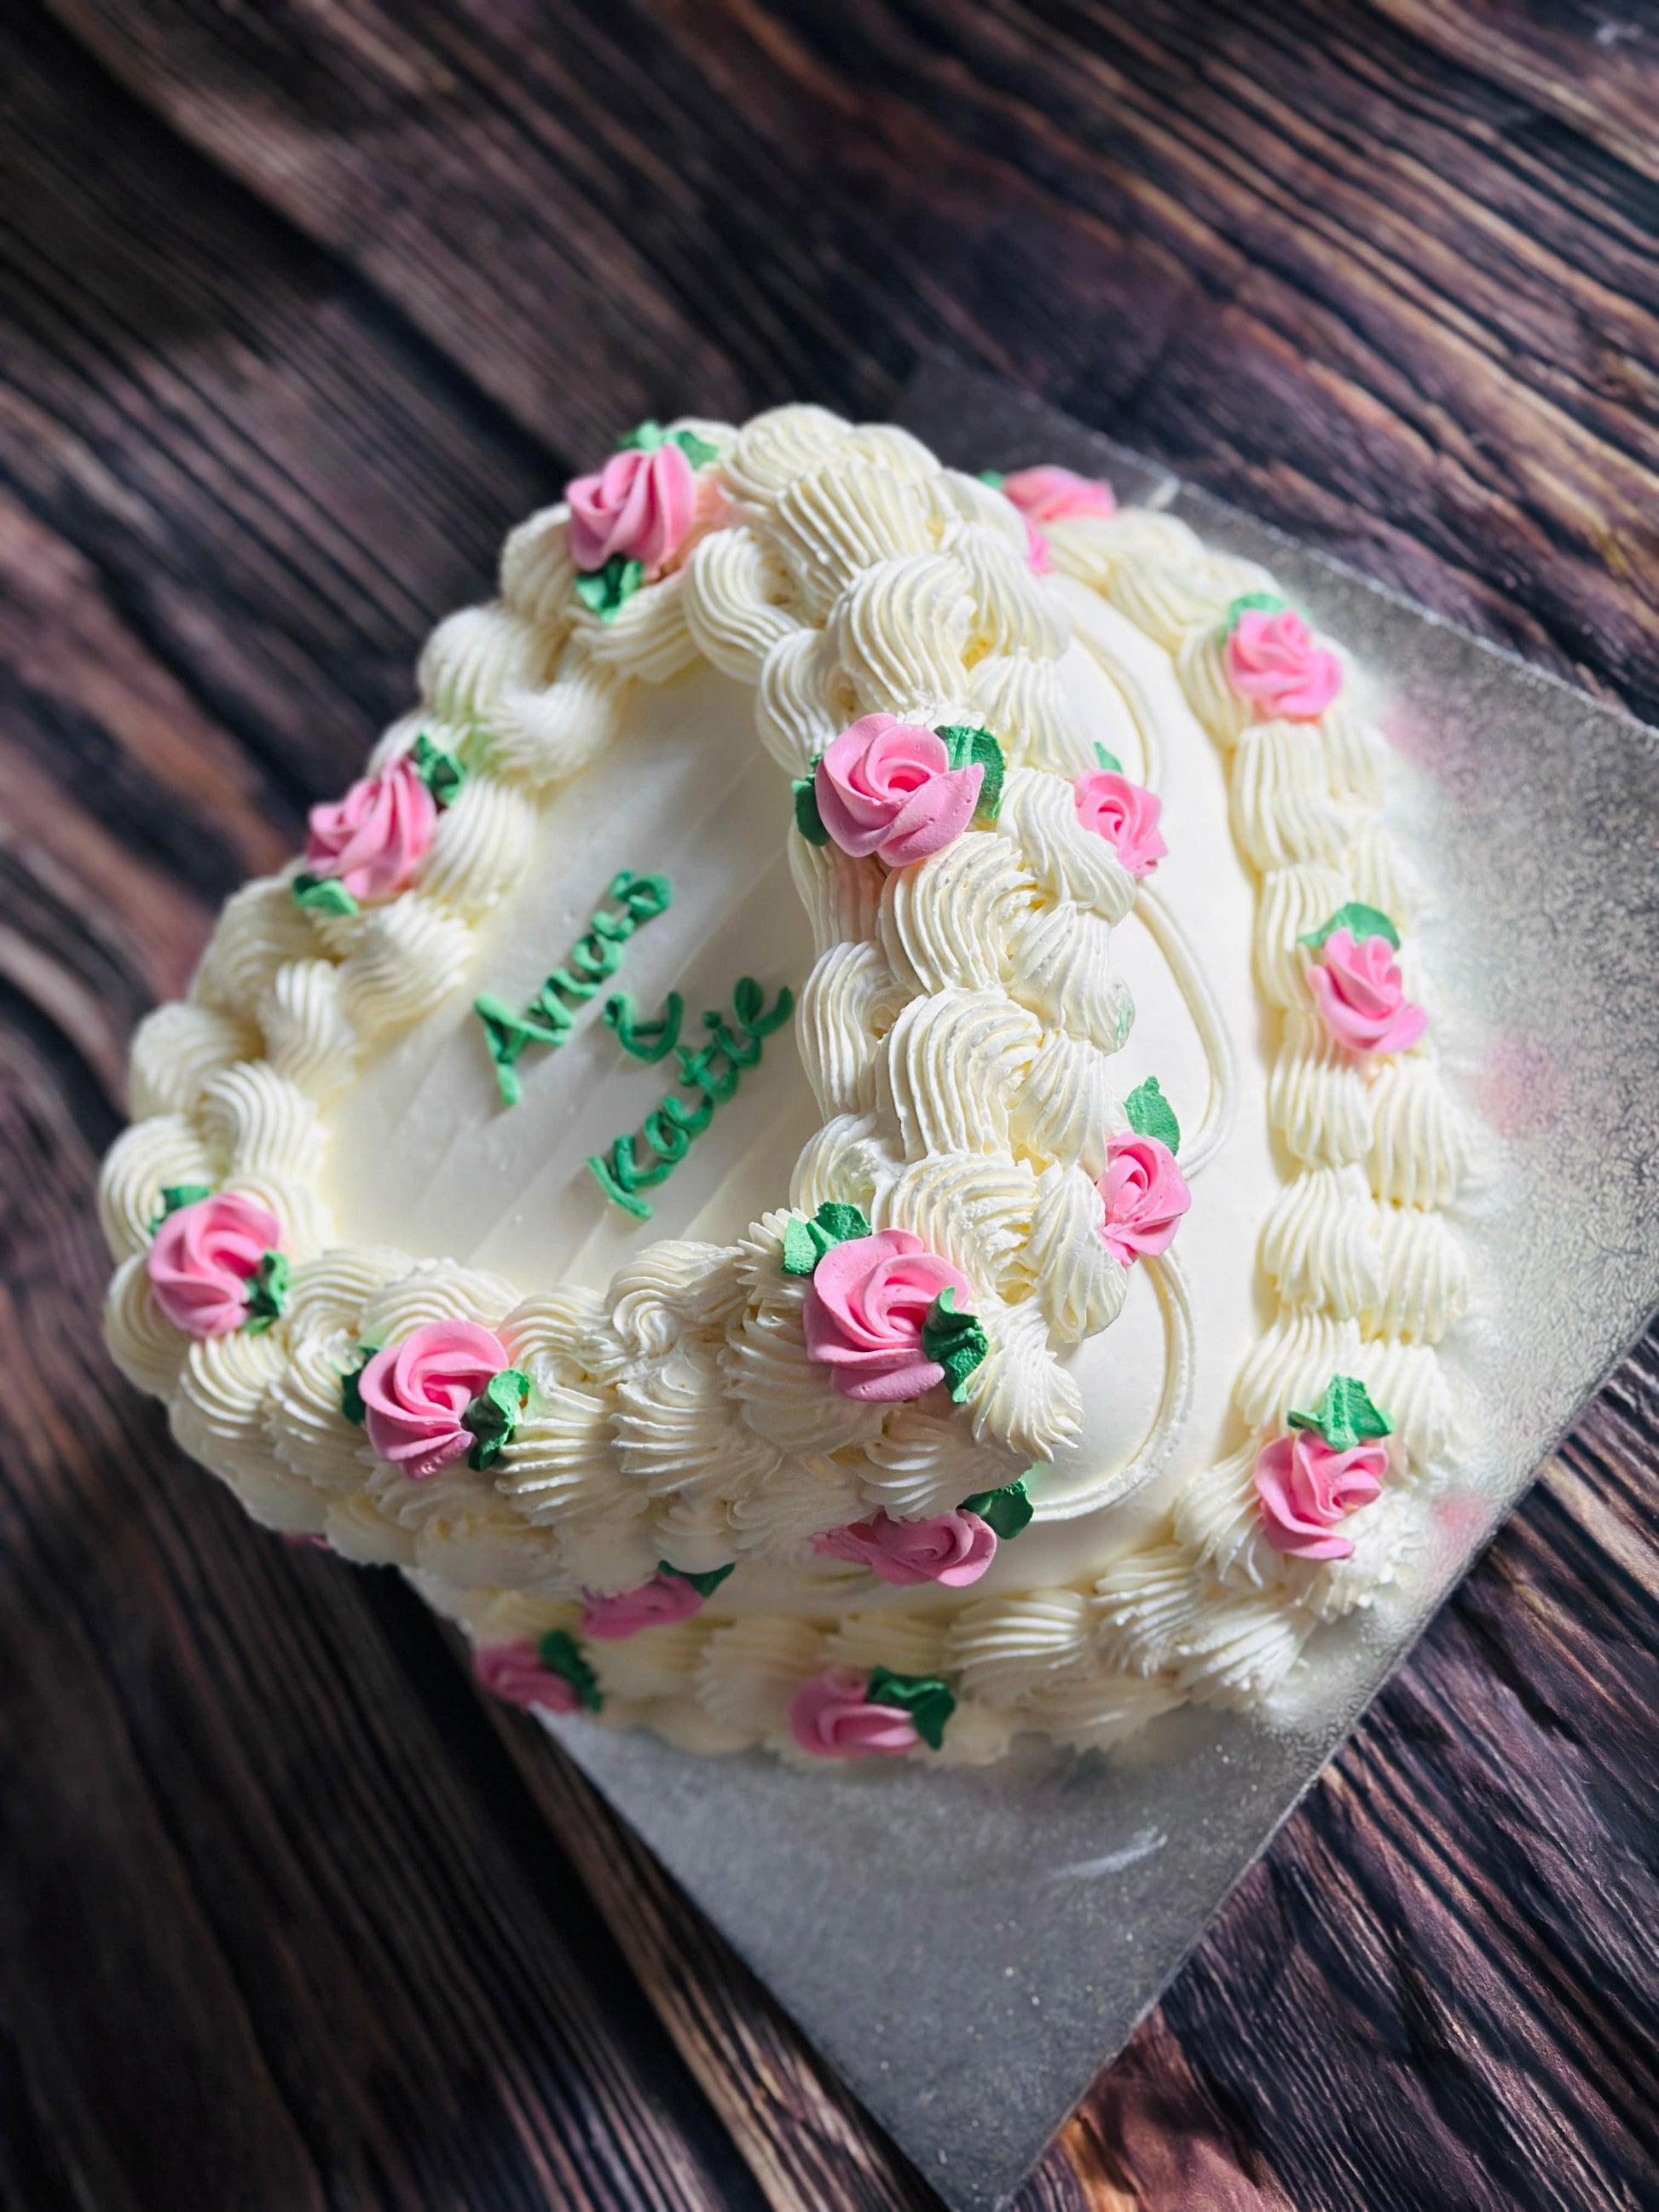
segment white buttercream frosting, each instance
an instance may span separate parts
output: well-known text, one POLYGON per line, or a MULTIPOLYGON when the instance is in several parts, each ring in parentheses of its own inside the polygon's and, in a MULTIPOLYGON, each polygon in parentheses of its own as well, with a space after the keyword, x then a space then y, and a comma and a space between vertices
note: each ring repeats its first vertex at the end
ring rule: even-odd
POLYGON ((703 1749, 785 1744, 790 1698, 826 1668, 947 1675, 959 1701, 945 1756, 996 1758, 1020 1729, 1105 1747, 1186 1698, 1225 1706, 1275 1694, 1316 1627, 1372 1600, 1424 1543, 1423 1494, 1443 1478, 1455 1413, 1437 1347, 1470 1299, 1468 1260, 1443 1214, 1468 1166, 1469 1139, 1428 1044, 1368 1064, 1334 1044, 1314 1006, 1304 939, 1348 900, 1411 911, 1378 815, 1380 748, 1347 692, 1316 722, 1257 720, 1227 678, 1227 608, 1270 580, 1161 515, 1067 520, 1046 529, 1056 577, 1034 576, 1015 510, 901 432, 786 407, 743 428, 687 424, 714 446, 690 557, 603 619, 577 600, 563 506, 532 517, 507 540, 498 601, 441 623, 421 659, 421 703, 376 749, 382 766, 424 732, 466 769, 412 886, 347 916, 301 909, 286 872, 232 898, 184 1004, 151 1015, 133 1047, 133 1126, 106 1161, 100 1207, 117 1269, 106 1331, 123 1370, 168 1401, 179 1438, 269 1523, 404 1569, 481 1643, 574 1629, 580 1592, 635 1589, 665 1559, 688 1575, 737 1565, 696 1616, 592 1651, 607 1720, 644 1723, 703 1749), (621 867, 669 876, 674 905, 630 939, 614 981, 647 1018, 680 993, 688 1043, 744 971, 799 1003, 639 1224, 605 1206, 586 1163, 672 1087, 673 1066, 625 1059, 591 1002, 562 1048, 521 1061, 522 1103, 502 1109, 471 1002, 480 991, 522 1005, 570 950, 621 867), (805 1346, 803 1282, 781 1268, 787 1217, 836 1200, 916 1237, 965 1276, 990 1349, 962 1394, 883 1407, 842 1396, 805 1346), (990 728, 1008 764, 1000 811, 921 862, 891 871, 797 834, 788 790, 847 722, 867 712, 990 728), (415 1482, 376 1460, 342 1392, 365 1353, 444 1319, 495 1330, 529 1395, 500 1459, 415 1482), (1291 1559, 1267 1543, 1253 1483, 1256 1451, 1339 1372, 1361 1377, 1393 1421, 1389 1486, 1350 1522, 1351 1559, 1291 1559), (253 1197, 276 1217, 291 1268, 285 1310, 269 1329, 191 1342, 164 1318, 143 1267, 165 1188, 198 1183, 253 1197), (886 1585, 811 1540, 863 1515, 927 1519, 1026 1474, 1038 1516, 970 1589, 886 1585), (1180 1117, 1193 1204, 1173 1254, 1126 1267, 1104 1244, 1099 1177, 1130 1091, 1154 1074, 1180 1117), (1079 818, 1073 784, 1105 751, 1161 795, 1169 854, 1149 884, 1079 818))

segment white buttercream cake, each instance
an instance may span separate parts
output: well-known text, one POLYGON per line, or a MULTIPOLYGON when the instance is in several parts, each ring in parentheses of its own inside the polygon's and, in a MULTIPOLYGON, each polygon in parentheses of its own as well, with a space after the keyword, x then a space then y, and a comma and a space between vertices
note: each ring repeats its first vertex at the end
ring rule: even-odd
POLYGON ((1370 1602, 1419 1543, 1453 1426, 1437 1344, 1468 1300, 1466 1263, 1444 1215, 1465 1164, 1378 804, 1387 757, 1364 718, 1360 677, 1256 569, 1060 468, 959 474, 903 432, 791 406, 745 425, 649 424, 507 542, 497 599, 446 621, 422 656, 419 698, 339 801, 315 810, 306 855, 230 900, 185 1001, 152 1014, 134 1042, 131 1126, 105 1164, 111 1351, 133 1382, 166 1398, 178 1438, 269 1527, 402 1570, 471 1638, 481 1680, 518 1702, 653 1728, 699 1751, 766 1745, 795 1759, 994 1759, 1022 1732, 1105 1747, 1186 1700, 1242 1706, 1288 1693, 1321 1627, 1370 1602))

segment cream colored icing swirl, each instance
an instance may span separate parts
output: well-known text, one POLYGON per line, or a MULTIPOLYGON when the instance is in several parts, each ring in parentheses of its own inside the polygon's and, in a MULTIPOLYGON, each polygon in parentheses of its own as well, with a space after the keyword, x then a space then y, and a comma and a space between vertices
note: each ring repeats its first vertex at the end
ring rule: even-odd
MULTIPOLYGON (((1117 722, 1085 731, 1060 676, 1070 629, 1060 596, 1030 573, 1016 511, 901 432, 786 407, 744 428, 685 424, 717 449, 690 555, 603 622, 575 600, 565 508, 532 517, 507 542, 496 602, 449 618, 422 656, 420 711, 390 729, 370 765, 384 769, 424 729, 468 771, 409 890, 349 917, 301 912, 283 877, 251 884, 229 901, 185 1001, 150 1016, 133 1047, 134 1126, 109 1154, 100 1201, 117 1269, 106 1327, 118 1363, 169 1402, 176 1433, 270 1526, 324 1534, 350 1558, 398 1564, 484 1645, 572 1627, 581 1591, 637 1589, 666 1557, 683 1571, 808 1558, 811 1536, 879 1510, 905 1520, 946 1512, 1063 1450, 1081 1419, 1070 1352, 1117 1317, 1126 1278, 1099 1237, 1103 1140, 1123 1120, 1110 1069, 1133 1012, 1114 961, 1113 929, 1139 914, 1189 1005, 1210 1070, 1210 1106, 1182 1157, 1194 1176, 1224 1137, 1234 1089, 1226 1026, 1175 916, 1078 818, 1072 780, 1130 743, 1147 786, 1162 774, 1159 711, 1131 666, 1115 669, 1117 722), (791 1205, 857 1202, 876 1226, 909 1229, 970 1283, 992 1348, 958 1407, 864 1406, 836 1394, 805 1349, 799 1282, 781 1272, 785 1212, 762 1216, 738 1247, 661 1243, 597 1294, 532 1289, 440 1260, 341 1248, 317 1191, 332 1102, 374 1054, 471 972, 480 925, 521 881, 544 801, 611 743, 635 684, 661 684, 702 661, 754 688, 762 773, 798 775, 859 714, 989 726, 1009 766, 1000 813, 914 866, 893 871, 790 837, 790 860, 819 952, 799 1010, 799 1050, 823 1121, 798 1164, 791 1205), (455 1462, 426 1486, 376 1462, 342 1395, 362 1355, 439 1320, 493 1330, 532 1383, 523 1417, 493 1469, 455 1462), (245 1192, 276 1216, 295 1267, 287 1310, 267 1332, 186 1343, 156 1310, 143 1263, 165 1188, 198 1182, 245 1192)), ((1277 1309, 1237 1381, 1237 1416, 1258 1441, 1340 1370, 1362 1376, 1397 1427, 1391 1482, 1352 1520, 1353 1556, 1340 1564, 1290 1559, 1261 1540, 1244 1449, 1194 1476, 1153 1536, 1092 1583, 811 1619, 702 1613, 594 1651, 607 1720, 646 1723, 701 1749, 788 1744, 787 1711, 801 1682, 837 1668, 950 1669, 960 1703, 939 1757, 995 1758, 1020 1729, 1104 1745, 1182 1700, 1246 1704, 1274 1690, 1318 1624, 1370 1601, 1421 1540, 1423 1486, 1440 1475, 1453 1423, 1437 1346, 1469 1298, 1468 1264, 1443 1214, 1468 1166, 1468 1139, 1427 1043, 1367 1068, 1332 1042, 1309 995, 1301 939, 1349 899, 1404 907, 1376 814, 1376 744, 1343 694, 1315 720, 1259 720, 1227 684, 1224 628, 1229 605, 1270 580, 1206 550, 1170 518, 1128 514, 1046 524, 1051 562, 1164 652, 1194 712, 1229 758, 1232 835, 1261 879, 1255 950, 1261 992, 1279 1028, 1268 1111, 1290 1170, 1261 1244, 1277 1309)), ((1108 1485, 1133 1486, 1163 1463, 1190 1388, 1190 1306, 1176 1261, 1146 1261, 1166 1322, 1165 1373, 1152 1432, 1108 1485)), ((821 1561, 826 1593, 856 1569, 821 1561)))

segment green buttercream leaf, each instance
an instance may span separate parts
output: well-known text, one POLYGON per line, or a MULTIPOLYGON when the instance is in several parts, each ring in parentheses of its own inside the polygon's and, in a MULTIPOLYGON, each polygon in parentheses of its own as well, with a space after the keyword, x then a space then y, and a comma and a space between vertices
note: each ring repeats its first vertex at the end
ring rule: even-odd
POLYGON ((1124 1111, 1130 1126, 1136 1133, 1161 1141, 1174 1156, 1179 1148, 1180 1131, 1177 1118, 1163 1095, 1158 1079, 1150 1076, 1124 1100, 1124 1111))
POLYGON ((930 1305, 921 1329, 924 1356, 943 1368, 951 1401, 960 1402, 964 1396, 969 1378, 988 1355, 988 1341, 981 1324, 975 1315, 957 1310, 955 1286, 947 1285, 930 1305))
POLYGON ((191 1182, 162 1187, 160 1192, 161 1212, 152 1218, 149 1225, 152 1232, 171 1214, 186 1206, 197 1203, 213 1194, 213 1188, 210 1184, 191 1182))
POLYGON ((1377 936, 1385 939, 1393 949, 1399 950, 1401 941, 1398 930, 1385 913, 1364 902, 1351 902, 1340 907, 1319 929, 1299 937, 1298 942, 1314 949, 1321 948, 1335 932, 1347 928, 1356 943, 1377 936))
POLYGON ((648 453, 655 450, 665 442, 667 435, 660 423, 653 418, 647 418, 617 440, 617 451, 638 450, 648 453))
POLYGON ((949 1684, 943 1677, 901 1674, 878 1665, 871 1670, 865 1692, 868 1701, 907 1711, 921 1739, 934 1750, 940 1749, 945 1729, 956 1706, 956 1698, 949 1684))
POLYGON ((342 1376, 341 1395, 341 1411, 344 1419, 354 1425, 363 1426, 367 1416, 361 1389, 362 1376, 373 1358, 377 1356, 379 1346, 358 1346, 359 1364, 342 1376))
POLYGON ((639 560, 618 555, 613 555, 599 571, 578 573, 574 584, 575 593, 582 604, 602 620, 610 621, 643 584, 643 565, 639 560))
POLYGON ((455 757, 434 745, 424 732, 417 734, 409 755, 418 775, 428 787, 440 809, 451 805, 465 781, 466 770, 455 757))
POLYGON ((304 910, 343 916, 356 915, 359 910, 358 902, 337 879, 302 872, 293 878, 289 892, 295 905, 304 910))
POLYGON ((1005 758, 999 742, 992 732, 978 726, 942 726, 934 732, 945 744, 951 769, 978 764, 984 772, 975 808, 975 819, 994 823, 998 817, 1006 772, 1005 758))
POLYGON ((999 1489, 970 1496, 961 1502, 960 1510, 971 1512, 988 1524, 1000 1540, 1011 1540, 1022 1533, 1034 1516, 1034 1509, 1025 1487, 1026 1478, 1022 1477, 1013 1483, 999 1489))
POLYGON ((518 1370, 507 1369, 491 1376, 483 1391, 471 1400, 460 1417, 462 1425, 476 1440, 468 1455, 468 1465, 476 1472, 488 1471, 513 1435, 530 1387, 529 1377, 518 1370))
POLYGON ((820 1206, 814 1218, 815 1225, 825 1235, 825 1249, 833 1245, 868 1237, 872 1233, 870 1223, 861 1208, 851 1203, 830 1200, 820 1206))
POLYGON ((572 1686, 583 1707, 597 1714, 602 1708, 603 1698, 594 1670, 586 1660, 576 1638, 568 1631, 556 1629, 547 1632, 538 1642, 538 1656, 544 1668, 563 1677, 572 1686))
POLYGON ((659 1571, 686 1582, 706 1601, 734 1571, 736 1563, 732 1562, 713 1570, 698 1572, 679 1570, 665 1559, 658 1562, 659 1571))
POLYGON ((1364 1382, 1355 1377, 1334 1375, 1313 1413, 1289 1411, 1286 1420, 1292 1428, 1318 1431, 1332 1450, 1346 1451, 1361 1442, 1382 1439, 1392 1432, 1392 1425, 1371 1400, 1364 1382))
POLYGON ((606 895, 623 906, 637 926, 665 913, 672 902, 673 887, 670 877, 659 873, 638 874, 625 869, 612 878, 606 895))
POLYGON ((715 445, 702 439, 690 429, 682 429, 672 434, 672 440, 685 454, 694 469, 700 469, 718 459, 719 449, 715 445))
POLYGON ((793 781, 793 787, 795 824, 799 833, 809 844, 821 848, 829 842, 830 834, 821 817, 816 792, 816 769, 806 776, 793 781))
POLYGON ((281 1251, 264 1250, 252 1275, 249 1279, 243 1328, 248 1334, 262 1334, 281 1316, 286 1306, 289 1291, 289 1260, 281 1251))
POLYGON ((996 490, 1001 490, 1006 482, 1006 472, 994 469, 985 469, 977 472, 978 480, 996 490))
POLYGON ((1120 774, 1123 773, 1121 760, 1097 740, 1093 744, 1099 769, 1114 773, 1120 774))
POLYGON ((1244 612, 1255 610, 1274 613, 1283 611, 1288 604, 1279 594, 1263 591, 1242 594, 1231 602, 1224 612, 1222 625, 1224 635, 1230 635, 1244 612))
POLYGON ((661 1016, 653 1022, 635 1019, 633 1000, 628 994, 620 994, 606 1000, 602 1018, 615 1032, 621 1048, 630 1055, 651 1065, 665 1058, 678 1042, 684 1013, 684 1000, 679 993, 669 991, 661 1016))
POLYGON ((781 1267, 783 1273, 810 1277, 823 1253, 808 1222, 793 1216, 786 1229, 782 1248, 781 1267))
POLYGON ((840 1243, 867 1237, 872 1233, 867 1218, 857 1206, 838 1201, 826 1201, 810 1221, 793 1217, 786 1230, 782 1261, 783 1273, 809 1276, 824 1254, 840 1243))

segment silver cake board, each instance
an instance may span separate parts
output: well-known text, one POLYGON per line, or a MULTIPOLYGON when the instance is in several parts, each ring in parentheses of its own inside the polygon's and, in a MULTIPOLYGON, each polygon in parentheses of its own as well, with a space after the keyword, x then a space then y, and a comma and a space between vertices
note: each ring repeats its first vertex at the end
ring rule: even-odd
POLYGON ((917 377, 899 417, 954 465, 1011 468, 1044 459, 1113 478, 1124 501, 1149 500, 1190 522, 1207 541, 1266 563, 1318 626, 1345 642, 1387 691, 1382 725, 1410 767, 1389 825, 1431 894, 1419 922, 1448 1073, 1492 1135, 1466 1218, 1483 1311, 1443 1347, 1467 1441, 1459 1492, 1471 1504, 1397 1599, 1319 1644, 1319 1705, 1283 1720, 1184 1711, 1109 1759, 1036 1749, 987 1771, 872 1765, 803 1773, 761 1755, 706 1761, 644 1735, 550 1721, 557 1739, 714 1921, 940 2194, 960 2212, 994 2206, 1015 2189, 1099 2069, 1113 2057, 1582 1406, 1659 1304, 1659 1212, 1645 1196, 1659 1152, 1659 740, 1642 726, 1471 638, 1035 402, 970 373, 936 365, 917 377))

